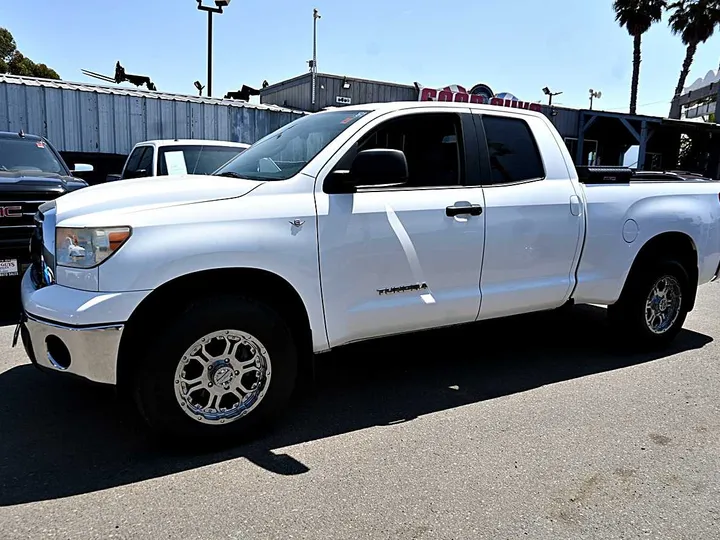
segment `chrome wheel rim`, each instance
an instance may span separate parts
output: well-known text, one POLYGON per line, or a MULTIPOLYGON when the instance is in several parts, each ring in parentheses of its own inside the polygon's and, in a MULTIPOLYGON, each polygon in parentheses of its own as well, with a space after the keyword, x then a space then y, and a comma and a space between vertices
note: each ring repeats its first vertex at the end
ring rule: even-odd
POLYGON ((236 330, 222 330, 205 335, 190 346, 182 356, 175 371, 174 385, 177 402, 183 411, 194 420, 207 424, 225 424, 244 417, 258 406, 266 394, 271 378, 271 361, 266 349, 258 339, 248 333, 236 330))
POLYGON ((647 299, 645 309, 645 318, 648 329, 655 334, 662 334, 668 331, 674 324, 678 318, 680 313, 682 302, 682 291, 678 280, 672 276, 663 276, 655 282, 647 299))

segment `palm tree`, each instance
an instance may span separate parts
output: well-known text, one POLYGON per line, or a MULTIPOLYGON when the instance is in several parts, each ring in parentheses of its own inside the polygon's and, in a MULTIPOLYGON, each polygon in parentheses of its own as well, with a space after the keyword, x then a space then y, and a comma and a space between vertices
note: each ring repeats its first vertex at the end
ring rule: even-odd
POLYGON ((717 25, 720 24, 720 0, 679 0, 669 5, 668 9, 673 11, 669 19, 669 24, 673 34, 679 35, 686 48, 686 53, 675 92, 675 96, 679 96, 684 88, 698 45, 707 41, 713 34, 717 25))
POLYGON ((633 68, 630 103, 630 113, 635 114, 636 110, 641 58, 641 45, 642 35, 647 32, 652 25, 660 21, 666 4, 666 0, 614 0, 613 7, 615 14, 615 19, 621 27, 625 27, 634 40, 633 68))

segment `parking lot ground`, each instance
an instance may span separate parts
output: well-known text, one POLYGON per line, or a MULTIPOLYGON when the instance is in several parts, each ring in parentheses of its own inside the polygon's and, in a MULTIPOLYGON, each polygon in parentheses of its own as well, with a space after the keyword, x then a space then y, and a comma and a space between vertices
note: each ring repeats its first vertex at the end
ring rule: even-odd
POLYGON ((290 412, 273 431, 250 443, 203 453, 157 446, 108 391, 41 373, 29 364, 21 348, 9 349, 13 327, 0 328, 0 537, 4 539, 55 538, 251 539, 256 538, 408 539, 529 538, 549 539, 614 538, 708 539, 720 537, 720 374, 718 370, 720 285, 702 287, 697 306, 671 350, 650 354, 620 355, 600 308, 578 307, 569 314, 541 314, 363 344, 319 358, 316 388, 303 387, 290 412))

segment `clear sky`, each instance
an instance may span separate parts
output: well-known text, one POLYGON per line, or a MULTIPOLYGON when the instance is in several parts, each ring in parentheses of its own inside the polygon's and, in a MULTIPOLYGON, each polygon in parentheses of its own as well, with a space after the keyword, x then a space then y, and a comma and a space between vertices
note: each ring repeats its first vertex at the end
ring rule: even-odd
MULTIPOLYGON (((541 90, 545 85, 564 94, 555 98, 556 103, 576 107, 587 107, 589 88, 604 92, 595 108, 620 111, 628 109, 633 40, 615 24, 610 0, 516 0, 508 3, 483 0, 433 2, 429 0, 314 0, 233 0, 223 15, 214 18, 214 96, 238 89, 243 84, 258 87, 265 78, 272 83, 304 73, 312 53, 312 9, 317 6, 322 16, 318 24, 318 67, 323 72, 409 84, 416 81, 425 86, 488 84, 495 92, 508 91, 525 100, 545 100, 541 90)), ((0 24, 13 32, 20 50, 34 61, 46 63, 68 81, 92 81, 80 73, 81 68, 113 75, 115 62, 119 59, 129 73, 149 75, 160 90, 194 94, 193 81, 206 79, 207 14, 197 11, 197 0, 0 0, 0 24)), ((670 33, 665 21, 653 27, 644 39, 638 113, 666 115, 684 55, 684 46, 670 33)), ((699 48, 687 85, 720 64, 720 34, 699 48)))

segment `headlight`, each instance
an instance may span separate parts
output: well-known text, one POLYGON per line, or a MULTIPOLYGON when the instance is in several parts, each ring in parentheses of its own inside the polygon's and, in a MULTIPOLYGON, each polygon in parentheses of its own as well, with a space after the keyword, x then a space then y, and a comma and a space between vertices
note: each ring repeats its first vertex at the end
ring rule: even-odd
POLYGON ((112 227, 108 228, 56 228, 56 265, 82 268, 89 268, 99 265, 121 247, 131 235, 131 229, 127 227, 112 227))

